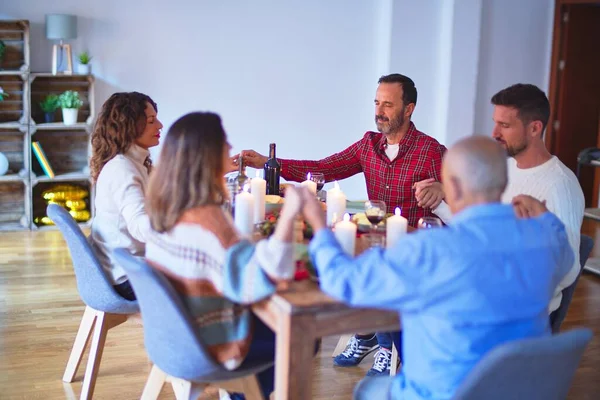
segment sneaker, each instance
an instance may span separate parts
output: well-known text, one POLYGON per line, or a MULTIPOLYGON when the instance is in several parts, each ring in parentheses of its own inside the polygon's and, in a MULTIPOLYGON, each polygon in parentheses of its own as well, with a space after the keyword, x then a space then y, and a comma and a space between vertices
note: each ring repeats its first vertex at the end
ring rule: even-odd
POLYGON ((388 350, 384 348, 380 348, 374 357, 374 362, 371 368, 367 373, 366 376, 372 377, 377 376, 389 376, 392 354, 391 350, 388 350))
POLYGON ((359 339, 353 335, 350 339, 345 349, 342 353, 335 357, 333 361, 334 365, 344 367, 355 366, 359 364, 362 360, 364 358, 379 347, 376 336, 374 336, 370 339, 359 339))

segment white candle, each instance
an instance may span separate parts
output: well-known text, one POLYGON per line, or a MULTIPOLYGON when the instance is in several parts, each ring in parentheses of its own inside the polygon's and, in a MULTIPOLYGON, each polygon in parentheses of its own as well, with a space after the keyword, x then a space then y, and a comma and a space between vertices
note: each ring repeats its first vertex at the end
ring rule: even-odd
POLYGON ((316 182, 312 181, 310 171, 307 175, 307 179, 301 183, 301 186, 304 186, 307 187, 315 196, 317 192, 317 186, 316 182))
POLYGON ((334 182, 334 188, 328 190, 326 199, 327 213, 327 224, 330 225, 332 224, 334 215, 340 216, 344 214, 346 210, 346 198, 344 194, 341 190, 337 181, 334 182))
POLYGON ((243 191, 236 195, 235 198, 234 224, 241 234, 251 236, 253 232, 254 220, 254 200, 252 196, 248 191, 249 185, 246 184, 243 191))
POLYGON ((254 204, 254 223, 258 223, 265 220, 265 206, 266 184, 265 180, 259 176, 260 172, 258 169, 256 172, 256 177, 251 179, 251 193, 253 198, 254 204))
POLYGON ((401 216, 400 208, 396 207, 394 215, 386 219, 386 239, 387 243, 386 246, 388 249, 394 246, 397 241, 403 236, 407 233, 407 228, 408 224, 407 219, 401 216))
POLYGON ((346 253, 353 256, 355 252, 355 246, 357 226, 354 223, 350 222, 350 216, 346 213, 343 218, 343 220, 335 224, 335 229, 334 233, 336 238, 346 253))

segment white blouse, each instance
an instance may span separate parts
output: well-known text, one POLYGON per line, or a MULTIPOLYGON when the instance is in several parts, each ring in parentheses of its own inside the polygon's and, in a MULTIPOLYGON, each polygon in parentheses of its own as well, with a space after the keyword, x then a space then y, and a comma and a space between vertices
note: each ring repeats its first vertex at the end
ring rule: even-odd
POLYGON ((120 284, 127 280, 126 273, 113 259, 112 250, 121 247, 128 248, 134 256, 144 257, 145 251, 145 244, 151 231, 150 221, 145 211, 144 203, 145 199, 144 194, 148 183, 149 175, 144 163, 145 159, 149 156, 149 151, 133 144, 125 154, 119 154, 105 164, 98 177, 95 187, 95 215, 91 228, 90 242, 95 249, 102 265, 112 278, 115 284, 120 284))

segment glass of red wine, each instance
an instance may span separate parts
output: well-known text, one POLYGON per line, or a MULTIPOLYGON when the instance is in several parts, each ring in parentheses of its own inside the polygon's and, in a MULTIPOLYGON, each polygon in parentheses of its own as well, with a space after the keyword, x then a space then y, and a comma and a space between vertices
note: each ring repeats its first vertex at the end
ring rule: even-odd
POLYGON ((365 203, 365 213, 367 218, 371 224, 371 233, 375 233, 377 229, 377 225, 384 220, 386 213, 386 206, 385 202, 377 200, 370 200, 365 203))
POLYGON ((310 180, 316 183, 317 187, 317 196, 320 200, 321 198, 321 192, 325 184, 325 180, 324 175, 323 173, 315 172, 316 173, 311 173, 311 175, 310 180))

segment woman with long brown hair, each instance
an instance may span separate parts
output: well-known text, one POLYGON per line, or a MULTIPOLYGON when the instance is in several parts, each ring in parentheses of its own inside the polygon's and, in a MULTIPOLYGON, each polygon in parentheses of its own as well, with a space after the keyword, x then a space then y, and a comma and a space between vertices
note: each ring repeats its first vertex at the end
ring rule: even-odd
POLYGON ((103 105, 96 121, 91 137, 92 155, 90 161, 91 176, 95 186, 95 216, 92 223, 90 240, 103 266, 112 280, 116 291, 125 298, 133 301, 135 297, 124 271, 113 259, 112 250, 118 247, 127 247, 133 255, 143 257, 145 252, 145 243, 151 230, 149 219, 145 211, 144 197, 151 167, 149 148, 158 145, 163 124, 157 119, 157 105, 149 96, 136 92, 123 93, 114 93, 103 105))
MULTIPOLYGON (((229 155, 230 147, 218 114, 197 112, 185 115, 175 122, 169 130, 160 155, 160 166, 151 177, 147 194, 147 209, 152 226, 157 233, 150 236, 146 250, 146 259, 152 266, 165 274, 179 293, 196 323, 197 332, 211 355, 226 368, 235 369, 246 359, 270 359, 274 358, 275 340, 273 332, 252 315, 248 305, 272 294, 278 281, 292 279, 294 272, 292 234, 294 217, 302 210, 302 189, 289 188, 274 234, 268 239, 253 243, 239 235, 231 219, 222 206, 228 196, 223 175, 231 165, 229 155)), ((274 369, 270 368, 258 374, 259 381, 266 399, 273 390, 274 369)), ((231 399, 241 399, 244 395, 232 394, 231 399)))

